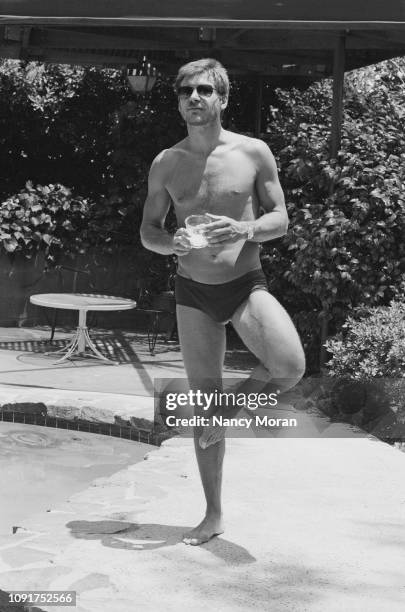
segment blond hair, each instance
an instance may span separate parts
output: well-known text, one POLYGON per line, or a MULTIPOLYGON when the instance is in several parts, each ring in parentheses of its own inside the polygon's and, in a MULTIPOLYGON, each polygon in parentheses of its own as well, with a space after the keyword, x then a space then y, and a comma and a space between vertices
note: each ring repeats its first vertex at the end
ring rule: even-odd
POLYGON ((174 83, 174 88, 177 93, 180 86, 185 78, 190 78, 196 75, 206 73, 212 78, 216 90, 221 97, 228 97, 230 85, 228 75, 226 70, 222 64, 216 60, 211 58, 202 59, 190 62, 182 66, 179 70, 174 83))

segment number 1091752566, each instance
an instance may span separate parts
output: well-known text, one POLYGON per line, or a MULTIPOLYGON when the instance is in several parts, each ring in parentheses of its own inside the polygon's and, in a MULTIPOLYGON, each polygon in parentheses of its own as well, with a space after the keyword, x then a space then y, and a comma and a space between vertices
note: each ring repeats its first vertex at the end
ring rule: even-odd
POLYGON ((8 591, 9 604, 45 604, 48 606, 64 606, 76 606, 76 591, 8 591))

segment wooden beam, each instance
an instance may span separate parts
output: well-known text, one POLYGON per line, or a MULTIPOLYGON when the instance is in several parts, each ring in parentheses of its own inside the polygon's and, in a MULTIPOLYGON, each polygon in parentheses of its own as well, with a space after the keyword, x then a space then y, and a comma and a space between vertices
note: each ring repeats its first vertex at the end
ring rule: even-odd
POLYGON ((336 32, 332 31, 308 31, 272 30, 243 29, 243 39, 234 41, 231 37, 227 38, 227 30, 219 30, 218 40, 223 46, 238 47, 245 49, 265 49, 282 51, 295 49, 300 50, 323 51, 324 49, 333 50, 336 38, 336 32), (221 39, 220 33, 225 33, 225 37, 221 39))
POLYGON ((6 15, 2 14, 0 18, 0 24, 31 25, 104 26, 117 26, 121 27, 128 26, 187 28, 214 27, 228 29, 252 28, 257 29, 286 30, 306 30, 321 31, 330 30, 334 31, 355 30, 392 30, 405 31, 405 20, 376 20, 372 21, 362 20, 297 20, 235 19, 191 18, 169 17, 165 18, 153 17, 130 17, 124 18, 104 17, 77 17, 73 16, 65 17, 39 17, 6 15))
POLYGON ((384 32, 379 31, 375 32, 356 32, 355 36, 360 39, 359 43, 362 48, 385 49, 394 47, 405 48, 405 38, 402 32, 384 32))
POLYGON ((104 67, 119 68, 132 64, 136 58, 126 55, 112 55, 100 53, 94 53, 78 51, 77 52, 65 50, 49 50, 45 48, 37 47, 30 47, 25 50, 24 59, 28 61, 37 61, 49 63, 58 63, 74 65, 86 65, 104 67))
MULTIPOLYGON (((30 44, 48 48, 69 49, 161 50, 191 49, 206 53, 206 44, 198 41, 195 30, 182 30, 182 36, 178 36, 170 29, 157 29, 133 28, 131 36, 125 28, 125 34, 120 34, 120 28, 106 29, 102 27, 101 32, 96 28, 92 28, 87 31, 81 31, 74 28, 61 29, 57 28, 31 27, 30 44)), ((271 34, 265 31, 237 30, 237 34, 248 33, 241 42, 237 37, 229 37, 226 30, 218 31, 215 47, 219 49, 225 48, 248 52, 252 51, 271 52, 280 56, 284 52, 287 57, 280 60, 291 63, 298 54, 306 57, 308 62, 321 60, 327 51, 333 52, 336 36, 335 32, 295 32, 275 32, 271 34)), ((346 39, 346 49, 392 50, 400 54, 405 48, 405 36, 400 37, 401 32, 395 32, 395 40, 391 39, 394 33, 352 32, 346 39)), ((21 41, 24 35, 30 28, 19 26, 4 26, 4 39, 21 41)))
POLYGON ((313 75, 317 74, 320 77, 330 74, 329 63, 329 57, 308 58, 304 57, 299 58, 292 55, 285 55, 278 58, 276 55, 250 52, 236 51, 225 49, 220 49, 220 60, 227 66, 234 66, 238 65, 247 71, 270 75, 281 74, 308 74, 308 72, 313 75), (288 64, 292 65, 288 68, 283 68, 283 66, 288 64))
POLYGON ((247 33, 251 31, 247 29, 239 29, 234 32, 230 35, 228 34, 223 44, 228 44, 232 47, 235 42, 235 41, 239 41, 240 37, 247 33))
MULTIPOLYGON (((63 48, 68 49, 100 49, 105 50, 109 49, 122 50, 134 49, 138 50, 149 49, 164 49, 187 48, 186 42, 179 40, 162 40, 161 36, 157 41, 153 36, 146 38, 139 36, 136 28, 131 37, 124 36, 120 36, 118 31, 114 29, 114 34, 109 35, 97 33, 97 31, 93 31, 89 33, 77 31, 73 29, 67 30, 56 28, 35 28, 32 33, 31 37, 31 41, 33 45, 37 44, 50 49, 54 48, 59 49, 63 48)), ((199 45, 204 49, 203 45, 199 45)))
MULTIPOLYGON (((343 34, 337 38, 334 55, 333 78, 333 91, 332 114, 331 128, 330 151, 331 158, 336 158, 341 144, 341 133, 343 113, 344 71, 345 73, 345 35, 343 34)), ((326 362, 326 350, 324 345, 328 336, 328 327, 329 320, 327 307, 323 307, 321 330, 320 370, 322 370, 326 362)), ((334 184, 332 180, 329 191, 331 195, 334 190, 334 184)))
MULTIPOLYGON (((36 45, 50 49, 69 49, 119 50, 182 50, 189 49, 194 52, 207 52, 207 45, 198 41, 195 31, 189 32, 193 37, 170 38, 171 31, 164 30, 164 37, 149 31, 149 38, 138 34, 139 30, 135 28, 133 36, 118 36, 116 28, 113 35, 98 34, 96 30, 85 32, 72 30, 65 30, 57 28, 33 28, 30 39, 32 47, 36 45)), ((325 52, 319 49, 305 50, 295 46, 291 39, 283 53, 277 45, 267 54, 266 61, 274 61, 278 63, 293 63, 300 56, 299 61, 309 63, 322 63, 325 52)), ((240 46, 235 40, 236 50, 242 53, 246 50, 244 44, 240 46)), ((215 44, 216 49, 224 48, 219 39, 215 44)), ((336 38, 335 35, 328 48, 332 49, 336 38)), ((15 31, 20 29, 14 25, 13 37, 17 35, 15 31)), ((252 51, 259 50, 252 46, 252 51)), ((20 28, 21 32, 28 28, 20 28)), ((262 48, 261 52, 269 50, 262 48)), ((228 43, 226 48, 230 49, 228 43)))
POLYGON ((21 50, 22 48, 20 44, 7 44, 9 45, 0 44, 0 58, 11 59, 20 59, 21 55, 21 50))
POLYGON ((256 138, 260 138, 262 123, 262 115, 263 93, 263 75, 259 74, 256 78, 256 100, 255 117, 255 121, 254 134, 256 138))
MULTIPOLYGON (((226 35, 227 30, 218 30, 217 44, 225 47, 240 48, 246 50, 263 49, 283 51, 288 50, 308 50, 321 53, 327 50, 333 52, 337 32, 328 30, 301 31, 265 30, 243 30, 244 34, 243 39, 228 42, 226 35)), ((362 31, 350 30, 346 35, 346 49, 385 49, 395 48, 402 49, 405 45, 405 36, 403 31, 362 31)))
POLYGON ((343 112, 343 95, 344 83, 345 61, 345 35, 340 35, 337 40, 334 55, 333 80, 333 93, 332 116, 330 151, 331 158, 335 158, 340 147, 341 137, 341 131, 343 112))
POLYGON ((290 53, 264 50, 262 52, 254 51, 246 51, 242 49, 217 48, 221 53, 224 60, 234 63, 239 63, 258 67, 267 65, 270 66, 281 66, 284 64, 300 64, 315 65, 325 63, 325 59, 330 63, 330 54, 320 53, 316 53, 312 54, 307 51, 303 51, 297 50, 295 53, 292 49, 290 53))

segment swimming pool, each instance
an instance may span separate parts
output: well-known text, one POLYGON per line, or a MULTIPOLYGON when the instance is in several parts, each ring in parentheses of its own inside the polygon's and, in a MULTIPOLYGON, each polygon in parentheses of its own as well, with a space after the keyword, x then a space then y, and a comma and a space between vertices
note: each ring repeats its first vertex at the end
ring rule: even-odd
POLYGON ((51 510, 54 505, 67 499, 75 493, 86 488, 97 478, 110 475, 132 464, 142 460, 146 453, 151 451, 152 447, 146 444, 97 434, 4 422, 0 422, 0 535, 9 535, 16 527, 23 527, 24 520, 36 513, 51 510))

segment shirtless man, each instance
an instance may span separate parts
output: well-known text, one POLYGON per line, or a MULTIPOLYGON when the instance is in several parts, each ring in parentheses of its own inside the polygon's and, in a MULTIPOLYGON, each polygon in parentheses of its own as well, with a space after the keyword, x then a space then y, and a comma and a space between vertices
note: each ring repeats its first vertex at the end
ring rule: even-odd
MULTIPOLYGON (((162 151, 155 159, 150 170, 148 192, 141 229, 142 244, 148 249, 164 255, 178 256, 178 274, 176 280, 176 295, 179 338, 190 387, 194 389, 221 388, 222 373, 225 351, 225 325, 229 320, 245 344, 261 362, 238 391, 285 390, 294 386, 303 376, 305 365, 304 353, 296 330, 286 311, 268 291, 259 256, 259 243, 282 236, 287 232, 288 218, 274 158, 265 142, 224 130, 221 124, 221 114, 228 102, 229 84, 226 69, 214 59, 202 59, 185 65, 180 69, 175 82, 179 111, 187 126, 188 136, 170 149, 162 151), (192 248, 184 221, 190 214, 210 213, 212 220, 206 231, 208 246, 200 249, 192 248), (179 229, 172 235, 165 230, 164 221, 173 204, 179 229)), ((194 444, 207 506, 205 516, 200 524, 183 537, 186 544, 198 545, 223 532, 221 501, 222 468, 225 446, 223 427, 195 427, 194 444)))

